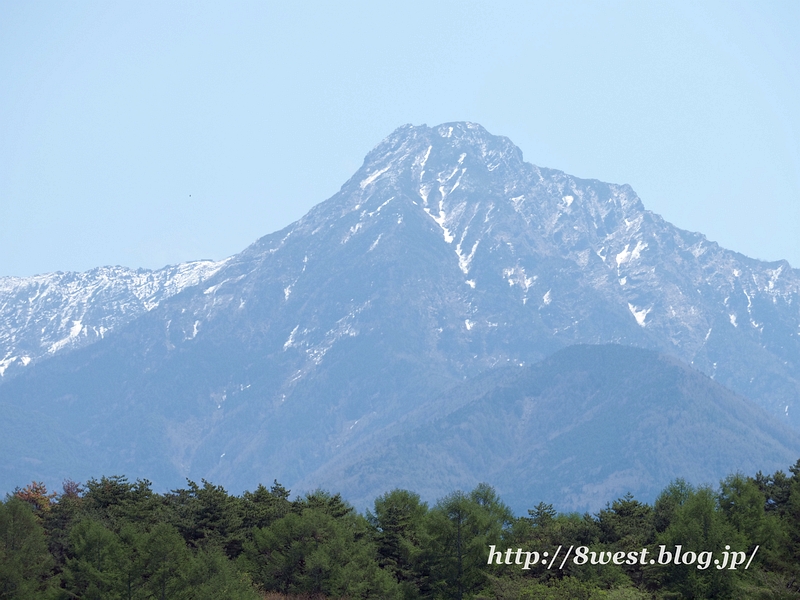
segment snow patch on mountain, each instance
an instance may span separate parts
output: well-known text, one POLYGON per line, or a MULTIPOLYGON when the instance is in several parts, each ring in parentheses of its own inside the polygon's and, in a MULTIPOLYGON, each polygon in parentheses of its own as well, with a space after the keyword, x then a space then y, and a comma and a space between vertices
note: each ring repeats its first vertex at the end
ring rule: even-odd
POLYGON ((652 308, 642 309, 638 308, 632 304, 628 302, 628 307, 630 311, 634 317, 637 323, 642 327, 646 327, 646 318, 652 308))
POLYGON ((365 189, 369 185, 372 183, 379 177, 388 171, 391 167, 391 164, 382 169, 377 171, 370 175, 368 177, 361 181, 360 185, 361 189, 365 189))
POLYGON ((155 308, 164 300, 191 286, 199 284, 218 272, 228 260, 218 261, 197 261, 166 267, 160 270, 130 269, 123 267, 99 267, 83 273, 59 272, 27 277, 0 277, 0 357, 0 377, 7 377, 14 369, 24 367, 41 359, 95 342, 111 331, 126 324, 140 315, 155 308))

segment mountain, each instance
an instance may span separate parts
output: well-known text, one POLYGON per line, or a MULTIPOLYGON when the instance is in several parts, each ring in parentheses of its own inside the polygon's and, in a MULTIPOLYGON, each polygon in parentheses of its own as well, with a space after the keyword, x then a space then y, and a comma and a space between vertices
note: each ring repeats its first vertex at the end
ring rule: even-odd
POLYGON ((85 273, 52 273, 25 278, 0 276, 0 378, 10 376, 22 368, 45 358, 92 343, 158 305, 163 300, 190 286, 196 285, 212 275, 223 265, 225 261, 195 261, 154 271, 143 269, 134 270, 122 267, 99 267, 85 273))
MULTIPOLYGON (((183 477, 205 478, 238 491, 275 478, 287 485, 308 484, 351 451, 471 376, 507 365, 531 365, 570 345, 613 343, 655 350, 682 361, 747 398, 797 431, 800 420, 794 409, 800 390, 800 274, 785 262, 763 263, 721 248, 699 234, 682 231, 647 210, 630 187, 582 179, 525 163, 518 147, 472 123, 450 123, 433 128, 402 126, 379 144, 337 194, 282 231, 268 235, 218 266, 212 275, 174 295, 95 342, 21 368, 0 385, 0 409, 5 414, 0 481, 12 487, 33 479, 79 478, 114 473, 148 477, 161 486, 181 485, 183 477), (54 453, 72 469, 55 465, 54 453)), ((787 466, 766 450, 752 459, 765 470, 787 466)))
POLYGON ((639 500, 652 502, 667 482, 680 478, 698 482, 717 482, 723 474, 739 471, 753 474, 765 464, 789 465, 800 456, 799 436, 747 401, 674 358, 648 350, 615 345, 573 345, 532 366, 491 369, 427 403, 398 422, 380 430, 306 478, 299 487, 318 485, 328 489, 346 489, 356 505, 366 506, 385 490, 387 480, 402 488, 413 489, 429 500, 442 496, 442 489, 471 489, 483 481, 491 481, 503 499, 520 515, 542 500, 570 511, 600 510, 608 502, 631 491, 639 500))

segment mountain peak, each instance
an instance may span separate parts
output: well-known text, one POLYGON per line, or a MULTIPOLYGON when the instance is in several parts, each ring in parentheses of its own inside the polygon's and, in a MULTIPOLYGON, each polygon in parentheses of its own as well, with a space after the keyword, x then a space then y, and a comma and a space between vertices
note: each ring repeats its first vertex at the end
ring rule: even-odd
MULTIPOLYGON (((800 427, 797 399, 800 395, 800 273, 782 265, 761 263, 723 249, 646 211, 630 186, 579 178, 524 162, 517 146, 473 123, 400 127, 380 143, 338 193, 283 230, 266 236, 223 264, 206 266, 196 285, 161 300, 113 333, 104 329, 92 345, 74 351, 58 344, 51 359, 18 367, 26 373, 0 383, 0 405, 9 416, 0 432, 10 459, 0 466, 0 481, 39 480, 51 476, 29 465, 49 463, 11 432, 25 432, 27 438, 72 440, 69 451, 49 451, 47 456, 85 456, 91 472, 49 471, 57 479, 124 470, 172 485, 187 477, 212 479, 241 488, 275 477, 292 485, 312 473, 325 471, 347 447, 381 435, 381 428, 419 408, 468 376, 499 366, 527 366, 569 345, 613 343, 653 349, 677 358, 756 402, 788 424, 800 427)), ((43 290, 27 285, 11 298, 0 296, 11 322, 31 323, 35 336, 56 316, 58 341, 76 339, 120 312, 116 284, 102 300, 81 280, 81 294, 69 294, 51 306, 43 290)), ((10 347, 0 349, 0 365, 20 354, 10 347)), ((0 332, 0 343, 17 335, 8 327, 0 332)))
POLYGON ((493 171, 501 164, 507 164, 513 168, 521 168, 524 164, 521 150, 505 137, 492 135, 479 124, 468 122, 451 122, 432 127, 425 125, 415 126, 410 124, 399 127, 374 148, 365 158, 364 164, 354 178, 361 177, 361 182, 379 170, 390 171, 397 171, 415 164, 420 165, 422 170, 432 154, 441 156, 444 163, 462 163, 467 156, 472 164, 493 171))
POLYGON ((383 141, 423 137, 427 137, 433 134, 443 138, 455 141, 461 140, 480 144, 491 140, 502 139, 490 133, 480 124, 467 121, 456 121, 441 124, 430 128, 425 124, 420 125, 406 124, 396 129, 383 141))

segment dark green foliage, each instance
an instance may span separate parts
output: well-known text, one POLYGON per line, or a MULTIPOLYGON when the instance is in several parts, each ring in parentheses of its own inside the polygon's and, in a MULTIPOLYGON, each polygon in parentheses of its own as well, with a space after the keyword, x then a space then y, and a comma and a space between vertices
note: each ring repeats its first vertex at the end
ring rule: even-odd
MULTIPOLYGON (((632 495, 628 494, 622 498, 615 501, 607 508, 598 513, 598 519, 599 541, 609 547, 611 551, 616 552, 621 551, 626 553, 639 551, 644 547, 652 545, 656 536, 652 507, 641 503, 634 499, 632 495)), ((621 565, 620 571, 625 573, 635 584, 641 584, 644 579, 640 564, 630 565, 621 565)))
POLYGON ((784 549, 781 554, 785 561, 786 569, 791 575, 793 581, 792 588, 800 592, 800 460, 790 470, 792 474, 790 486, 790 492, 783 521, 787 539, 784 544, 784 549))
POLYGON ((601 511, 598 515, 598 522, 601 542, 614 545, 621 550, 635 550, 653 542, 655 535, 652 516, 653 510, 649 505, 643 504, 634 499, 632 495, 629 494, 613 502, 611 506, 601 511))
POLYGON ((24 600, 42 597, 42 593, 47 587, 46 577, 53 562, 48 552, 43 529, 34 515, 30 506, 15 496, 0 505, 0 599, 19 599, 24 600))
MULTIPOLYGON (((668 552, 679 545, 685 550, 711 551, 720 557, 726 545, 741 550, 748 548, 747 540, 726 520, 723 512, 719 509, 716 496, 711 488, 703 487, 696 489, 689 487, 672 509, 668 525, 664 531, 657 536, 657 545, 663 545, 668 552)), ((675 590, 684 598, 735 598, 737 587, 736 577, 739 571, 711 568, 701 570, 681 565, 670 564, 663 568, 658 579, 659 583, 675 590)))
POLYGON ((242 526, 246 531, 256 527, 266 527, 276 520, 286 515, 291 509, 291 504, 288 499, 291 493, 275 480, 273 486, 268 490, 264 485, 259 485, 254 492, 245 491, 241 500, 242 519, 242 526))
POLYGON ((88 599, 109 599, 124 598, 130 570, 128 563, 137 555, 125 547, 119 536, 98 522, 85 518, 72 527, 69 536, 71 551, 71 557, 67 559, 64 575, 64 580, 67 587, 80 597, 88 599))
POLYGON ((296 500, 292 505, 292 512, 301 513, 308 509, 322 512, 336 519, 341 518, 354 513, 353 507, 343 500, 340 494, 332 495, 323 490, 317 490, 308 494, 304 498, 296 500))
POLYGON ((224 488, 213 485, 202 479, 202 487, 188 480, 188 489, 175 490, 166 497, 167 504, 175 518, 174 522, 187 544, 196 548, 218 547, 224 549, 228 556, 235 557, 241 552, 243 540, 240 534, 242 527, 242 518, 240 502, 237 498, 228 495, 224 488))
POLYGON ((81 517, 84 500, 81 496, 83 488, 74 482, 70 480, 64 482, 63 493, 58 497, 58 501, 51 503, 50 508, 42 517, 42 521, 46 533, 49 550, 56 564, 56 572, 60 573, 68 557, 69 547, 69 533, 74 523, 81 517))
POLYGON ((528 511, 529 519, 532 525, 538 528, 542 529, 546 528, 550 525, 557 514, 552 504, 548 504, 541 502, 533 509, 528 511))
POLYGON ((333 598, 366 599, 541 599, 582 598, 589 600, 731 599, 800 600, 800 461, 784 473, 728 476, 716 491, 677 480, 664 489, 652 507, 628 494, 610 503, 596 514, 559 514, 552 505, 541 502, 516 519, 491 487, 483 483, 468 493, 456 491, 429 508, 413 491, 395 490, 378 497, 364 517, 339 495, 318 490, 290 502, 289 491, 277 483, 237 497, 206 481, 164 494, 154 493, 146 480, 131 482, 119 476, 91 480, 82 487, 68 480, 62 494, 50 494, 42 483, 32 483, 0 503, 0 598, 116 600, 183 599, 333 598), (684 553, 713 552, 718 559, 728 550, 753 558, 749 569, 718 568, 709 560, 707 568, 655 561, 662 552, 674 553, 678 545, 684 553), (523 569, 517 551, 551 552, 582 549, 588 560, 552 566, 540 560, 523 569), (611 556, 634 558, 614 565, 611 556), (496 553, 491 564, 487 564, 492 545, 496 553))
POLYGON ((85 492, 82 498, 82 512, 108 524, 116 532, 126 523, 136 523, 143 526, 150 526, 169 518, 164 507, 164 497, 154 493, 148 480, 141 480, 131 483, 123 476, 103 477, 99 480, 91 479, 85 484, 85 492))
POLYGON ((487 583, 487 554, 490 545, 499 545, 505 530, 513 520, 510 510, 502 503, 491 487, 481 484, 469 494, 455 492, 439 501, 428 514, 426 526, 430 535, 425 555, 431 566, 431 585, 437 597, 460 599, 471 596, 487 583))
POLYGON ((418 494, 405 490, 394 490, 376 499, 374 505, 374 514, 367 510, 367 519, 374 529, 380 566, 393 576, 400 585, 405 598, 415 598, 428 591, 429 571, 426 561, 422 561, 422 554, 428 542, 424 519, 428 511, 427 503, 421 502, 418 494))
POLYGON ((190 592, 189 597, 193 600, 256 600, 258 596, 254 589, 248 574, 237 569, 222 551, 214 548, 199 551, 188 569, 188 588, 190 592))
POLYGON ((318 502, 322 496, 315 492, 314 508, 304 508, 299 512, 291 512, 267 527, 253 531, 253 539, 245 544, 244 554, 240 562, 262 588, 284 593, 301 594, 322 594, 355 598, 400 598, 399 588, 389 573, 379 568, 375 547, 368 535, 368 526, 363 517, 353 514, 352 509, 342 512, 340 501, 318 502), (329 513, 333 503, 334 511, 339 517, 329 513))

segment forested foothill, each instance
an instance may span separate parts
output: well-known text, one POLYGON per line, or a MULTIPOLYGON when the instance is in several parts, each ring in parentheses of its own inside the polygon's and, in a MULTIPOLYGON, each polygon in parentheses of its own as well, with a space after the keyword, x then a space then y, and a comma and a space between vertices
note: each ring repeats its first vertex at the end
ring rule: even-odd
POLYGON ((455 491, 429 507, 412 491, 394 490, 376 498, 371 509, 361 515, 339 495, 319 490, 291 500, 289 491, 278 483, 236 496, 204 480, 164 494, 155 493, 146 479, 131 482, 121 475, 90 480, 83 484, 66 481, 60 493, 51 493, 39 482, 17 490, 0 504, 0 598, 106 599, 393 599, 557 599, 800 598, 800 460, 785 473, 728 476, 716 489, 692 486, 679 479, 665 488, 651 506, 628 495, 612 502, 595 514, 558 514, 551 505, 539 502, 524 516, 514 516, 491 487, 482 483, 469 493, 455 491), (595 553, 639 553, 646 547, 654 557, 662 546, 722 556, 726 546, 754 557, 749 568, 723 569, 671 564, 600 564, 567 562, 562 569, 539 563, 526 571, 514 561, 516 549, 553 553, 557 547, 584 547, 595 553), (504 554, 503 564, 487 564, 490 546, 504 554))

